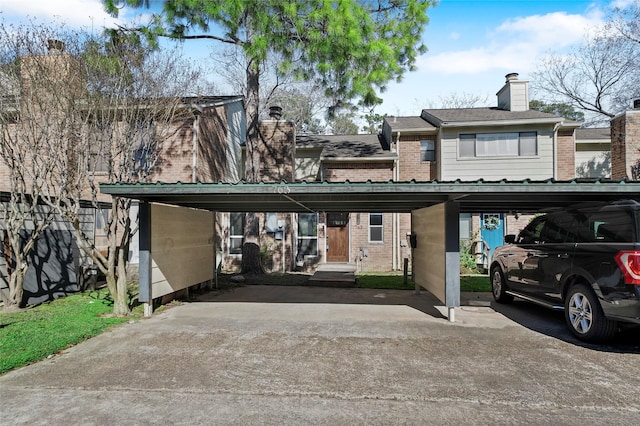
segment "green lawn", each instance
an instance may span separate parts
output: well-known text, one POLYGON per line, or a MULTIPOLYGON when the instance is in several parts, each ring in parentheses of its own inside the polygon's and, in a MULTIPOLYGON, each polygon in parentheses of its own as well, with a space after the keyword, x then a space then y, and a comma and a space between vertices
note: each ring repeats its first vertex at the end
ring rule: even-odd
POLYGON ((115 324, 129 320, 125 318, 114 318, 103 315, 112 312, 112 305, 106 297, 106 289, 96 292, 77 294, 62 298, 33 308, 8 313, 0 310, 0 374, 19 367, 35 362, 96 335, 115 324))
MULTIPOLYGON (((414 289, 415 286, 409 277, 406 284, 403 283, 403 275, 399 274, 361 273, 357 273, 357 287, 375 289, 396 289, 407 290, 414 289)), ((491 287, 487 275, 462 275, 460 278, 461 292, 491 292, 491 287)))

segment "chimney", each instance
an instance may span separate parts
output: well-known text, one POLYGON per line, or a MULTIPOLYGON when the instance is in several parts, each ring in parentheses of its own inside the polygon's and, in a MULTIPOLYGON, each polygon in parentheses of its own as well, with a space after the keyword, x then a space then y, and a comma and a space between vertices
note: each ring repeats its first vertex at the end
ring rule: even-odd
POLYGON ((498 102, 498 108, 501 109, 511 111, 525 111, 529 110, 528 81, 518 79, 519 74, 514 72, 506 75, 505 78, 505 85, 497 92, 498 102))
POLYGON ((634 108, 619 114, 612 119, 610 128, 611 134, 611 178, 617 179, 629 178, 633 180, 640 180, 640 99, 636 99, 633 103, 634 108))
POLYGON ((260 168, 259 172, 260 176, 259 180, 266 182, 277 182, 284 181, 291 182, 295 181, 295 167, 296 137, 295 126, 293 122, 288 120, 282 120, 282 108, 279 106, 271 106, 269 109, 269 115, 271 119, 261 121, 258 125, 259 137, 260 141, 254 149, 260 157, 260 168))
POLYGON ((282 107, 278 106, 270 106, 269 111, 269 117, 273 118, 271 119, 279 120, 282 116, 282 107))

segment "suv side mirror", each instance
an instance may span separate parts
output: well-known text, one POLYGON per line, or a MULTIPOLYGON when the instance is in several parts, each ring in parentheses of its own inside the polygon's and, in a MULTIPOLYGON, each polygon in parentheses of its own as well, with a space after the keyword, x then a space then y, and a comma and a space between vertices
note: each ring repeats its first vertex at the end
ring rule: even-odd
POLYGON ((509 235, 505 235, 504 239, 505 243, 509 244, 513 244, 515 242, 516 236, 513 234, 507 234, 509 235))

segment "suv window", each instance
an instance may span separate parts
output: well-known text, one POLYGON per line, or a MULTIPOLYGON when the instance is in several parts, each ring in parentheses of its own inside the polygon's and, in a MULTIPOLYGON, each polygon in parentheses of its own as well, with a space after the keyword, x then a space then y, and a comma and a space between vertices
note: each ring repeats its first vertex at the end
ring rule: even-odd
POLYGON ((589 225, 590 235, 595 242, 634 242, 634 232, 631 211, 621 209, 614 211, 601 211, 592 213, 589 218, 589 225))
POLYGON ((545 227, 542 230, 540 241, 547 243, 557 243, 574 242, 575 238, 574 233, 574 225, 576 221, 574 216, 568 212, 560 212, 548 215, 545 227))
POLYGON ((537 218, 536 218, 528 225, 522 230, 518 236, 516 243, 521 244, 535 244, 541 242, 541 236, 542 230, 546 222, 546 216, 542 216, 537 218))

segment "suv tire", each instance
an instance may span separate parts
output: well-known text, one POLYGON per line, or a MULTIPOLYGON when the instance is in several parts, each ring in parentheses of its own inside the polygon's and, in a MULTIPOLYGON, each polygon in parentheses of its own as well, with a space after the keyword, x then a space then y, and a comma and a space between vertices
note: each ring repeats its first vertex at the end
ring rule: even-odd
POLYGON ((590 342, 603 341, 611 339, 615 333, 617 326, 616 322, 606 318, 595 294, 591 288, 585 284, 578 284, 571 287, 568 292, 564 302, 566 323, 573 334, 581 340, 590 342))
POLYGON ((507 289, 506 282, 503 274, 499 266, 494 266, 491 270, 491 279, 492 293, 494 298, 496 302, 501 303, 511 303, 514 297, 506 293, 507 289))

